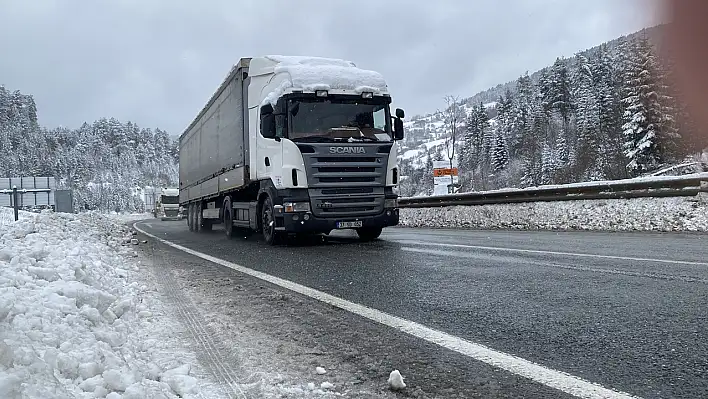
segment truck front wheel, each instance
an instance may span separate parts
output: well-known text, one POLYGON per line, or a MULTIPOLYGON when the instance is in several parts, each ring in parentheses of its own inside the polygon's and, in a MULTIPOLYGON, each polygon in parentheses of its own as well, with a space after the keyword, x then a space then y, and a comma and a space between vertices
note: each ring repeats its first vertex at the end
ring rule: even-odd
POLYGON ((360 240, 365 241, 371 241, 377 239, 381 235, 382 231, 382 227, 377 227, 373 228, 359 228, 356 230, 360 240))
POLYGON ((266 243, 270 245, 276 245, 278 240, 278 233, 276 230, 276 225, 273 205, 272 201, 270 197, 266 197, 261 207, 261 228, 263 237, 266 243))

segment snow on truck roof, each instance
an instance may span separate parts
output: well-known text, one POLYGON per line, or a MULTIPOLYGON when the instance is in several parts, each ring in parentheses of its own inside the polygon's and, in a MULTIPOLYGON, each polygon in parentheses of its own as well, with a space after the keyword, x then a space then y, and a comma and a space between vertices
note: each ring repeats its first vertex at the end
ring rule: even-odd
MULTIPOLYGON (((283 94, 297 90, 308 92, 313 92, 317 90, 329 90, 359 94, 366 92, 372 92, 376 94, 382 94, 387 92, 387 85, 382 75, 378 72, 358 68, 353 62, 340 59, 314 57, 271 55, 263 57, 264 62, 259 71, 250 70, 253 77, 253 72, 281 74, 286 76, 281 85, 264 97, 262 104, 274 105, 283 94)), ((251 61, 251 68, 260 63, 254 60, 251 61)))
POLYGON ((283 80, 282 84, 265 97, 261 105, 269 103, 274 105, 283 94, 296 90, 301 90, 306 92, 320 90, 333 90, 358 94, 365 92, 372 92, 376 95, 387 94, 387 85, 382 75, 377 72, 358 68, 353 62, 340 59, 306 56, 293 56, 272 55, 252 58, 241 58, 231 69, 222 83, 199 113, 181 134, 180 138, 189 131, 215 100, 238 70, 245 67, 249 68, 249 76, 256 76, 270 74, 287 74, 288 78, 283 80))
POLYGON ((180 195, 179 194, 179 189, 175 188, 163 188, 161 191, 161 195, 172 196, 180 195))

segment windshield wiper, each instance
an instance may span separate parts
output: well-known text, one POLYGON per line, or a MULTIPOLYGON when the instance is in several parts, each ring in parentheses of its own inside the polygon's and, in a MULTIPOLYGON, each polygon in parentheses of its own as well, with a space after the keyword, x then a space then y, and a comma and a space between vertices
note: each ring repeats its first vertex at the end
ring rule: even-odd
POLYGON ((304 137, 293 139, 294 142, 333 142, 342 141, 345 139, 339 138, 335 138, 324 136, 306 136, 308 137, 304 137))
POLYGON ((366 141, 375 142, 382 141, 375 137, 364 136, 360 136, 362 137, 353 137, 351 138, 355 140, 366 141))

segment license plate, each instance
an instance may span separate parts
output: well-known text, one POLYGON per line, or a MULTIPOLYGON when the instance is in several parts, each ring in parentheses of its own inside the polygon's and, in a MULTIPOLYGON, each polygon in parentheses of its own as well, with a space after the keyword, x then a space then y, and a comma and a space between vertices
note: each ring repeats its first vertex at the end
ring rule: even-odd
POLYGON ((347 222, 337 222, 336 226, 340 229, 349 228, 355 228, 362 227, 362 221, 351 221, 347 222))

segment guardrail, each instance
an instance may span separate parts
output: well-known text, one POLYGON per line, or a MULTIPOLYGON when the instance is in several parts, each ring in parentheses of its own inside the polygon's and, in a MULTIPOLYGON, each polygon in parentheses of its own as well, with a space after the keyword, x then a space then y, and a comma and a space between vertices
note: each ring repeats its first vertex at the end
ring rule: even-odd
POLYGON ((42 192, 50 192, 53 190, 49 188, 41 189, 18 189, 14 185, 12 190, 3 189, 5 190, 0 190, 0 194, 11 194, 11 206, 14 210, 14 220, 18 222, 19 216, 19 194, 31 193, 42 192))
POLYGON ((399 208, 440 207, 466 205, 502 204, 528 202, 585 200, 600 199, 621 199, 647 197, 666 197, 695 196, 702 192, 708 193, 708 173, 699 173, 683 176, 642 178, 608 181, 579 183, 534 187, 522 189, 508 189, 480 192, 471 192, 445 195, 422 197, 405 197, 399 198, 399 208))

